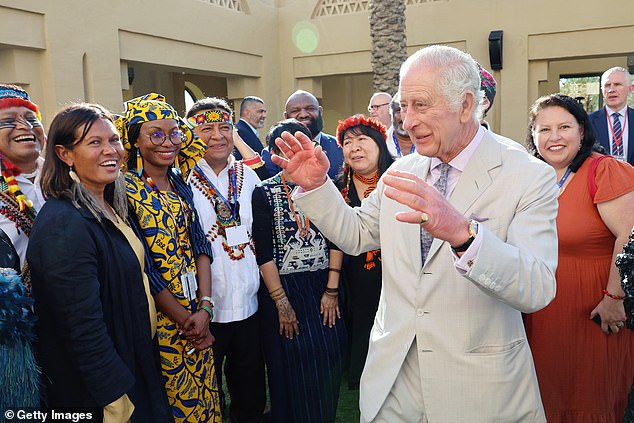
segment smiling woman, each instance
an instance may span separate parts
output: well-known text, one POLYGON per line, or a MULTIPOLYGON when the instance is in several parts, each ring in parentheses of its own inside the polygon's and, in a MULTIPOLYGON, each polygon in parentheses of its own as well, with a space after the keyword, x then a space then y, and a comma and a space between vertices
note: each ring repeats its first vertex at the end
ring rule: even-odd
MULTIPOLYGON (((257 171, 266 172, 260 157, 241 139, 233 125, 233 111, 225 100, 214 97, 198 100, 187 112, 187 123, 208 148, 203 158, 199 160, 188 180, 194 194, 194 203, 207 238, 212 246, 214 258, 211 268, 213 284, 212 295, 215 313, 210 327, 215 338, 213 349, 218 386, 223 386, 223 369, 231 402, 230 411, 230 420, 236 422, 260 422, 266 401, 264 367, 260 337, 260 326, 257 295, 260 279, 252 236, 252 217, 251 199, 255 186, 260 182, 257 171), (232 154, 235 145, 241 153, 242 160, 236 160, 232 154)), ((221 403, 225 406, 224 393, 221 389, 221 403)))
POLYGON ((77 408, 96 410, 98 419, 108 422, 169 422, 171 418, 161 383, 158 355, 153 339, 155 332, 155 308, 142 272, 143 248, 125 222, 127 211, 123 176, 120 171, 124 152, 111 115, 100 106, 87 104, 66 107, 53 120, 47 148, 47 158, 42 171, 42 189, 49 199, 35 220, 27 253, 31 269, 35 307, 39 320, 40 361, 50 409, 77 408))
POLYGON ((615 256, 621 252, 634 223, 634 168, 627 163, 593 152, 595 139, 588 115, 576 100, 560 93, 539 98, 530 109, 527 142, 528 149, 555 169, 559 190, 557 224, 558 240, 557 295, 547 308, 526 316, 527 335, 532 349, 543 402, 548 422, 608 422, 621 421, 634 368, 631 358, 634 353, 634 333, 622 329, 626 316, 618 271, 615 265, 615 256))
POLYGON ((210 348, 213 342, 208 323, 213 318, 210 267, 212 249, 202 230, 198 215, 193 208, 193 193, 186 180, 197 161, 205 154, 206 145, 191 133, 172 106, 166 103, 163 96, 152 93, 126 102, 126 112, 117 119, 118 128, 129 156, 126 177, 126 191, 131 210, 130 223, 144 246, 146 255, 145 269, 158 310, 158 337, 162 368, 168 398, 176 422, 194 421, 221 423, 218 392, 214 370, 214 357, 210 348))

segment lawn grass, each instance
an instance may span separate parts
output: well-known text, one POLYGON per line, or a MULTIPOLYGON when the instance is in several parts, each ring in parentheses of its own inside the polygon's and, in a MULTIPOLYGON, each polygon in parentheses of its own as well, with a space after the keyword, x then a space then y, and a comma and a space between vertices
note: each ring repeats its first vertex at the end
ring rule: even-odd
MULTIPOLYGON (((348 389, 347 374, 344 374, 341 385, 336 418, 334 423, 358 423, 360 419, 360 414, 358 406, 359 394, 359 389, 348 389)), ((228 406, 225 414, 223 417, 223 423, 229 423, 228 408, 229 408, 230 400, 225 382, 223 379, 223 389, 227 397, 227 404, 228 406)), ((267 398, 268 396, 268 385, 267 387, 267 398)))

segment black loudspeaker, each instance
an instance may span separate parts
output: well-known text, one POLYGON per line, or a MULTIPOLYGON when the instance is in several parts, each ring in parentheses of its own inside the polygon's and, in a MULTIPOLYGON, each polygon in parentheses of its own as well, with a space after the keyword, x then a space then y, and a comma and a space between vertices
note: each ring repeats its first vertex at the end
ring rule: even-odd
POLYGON ((497 31, 491 31, 488 38, 489 44, 489 50, 490 66, 492 70, 501 70, 503 67, 503 33, 502 29, 497 31))

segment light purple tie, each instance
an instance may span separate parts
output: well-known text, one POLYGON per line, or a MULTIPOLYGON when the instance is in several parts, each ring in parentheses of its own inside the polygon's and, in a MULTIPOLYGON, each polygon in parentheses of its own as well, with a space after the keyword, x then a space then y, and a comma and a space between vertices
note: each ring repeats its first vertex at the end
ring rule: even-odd
MULTIPOLYGON (((444 163, 442 163, 436 166, 440 171, 440 176, 436 182, 435 181, 434 186, 444 197, 446 193, 448 174, 451 167, 451 165, 444 163)), ((434 238, 421 226, 421 252, 423 266, 428 254, 431 245, 434 238)))

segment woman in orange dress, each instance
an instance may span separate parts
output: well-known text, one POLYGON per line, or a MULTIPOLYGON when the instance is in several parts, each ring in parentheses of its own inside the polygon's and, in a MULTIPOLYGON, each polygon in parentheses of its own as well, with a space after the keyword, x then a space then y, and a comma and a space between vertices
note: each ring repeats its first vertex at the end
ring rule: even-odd
POLYGON ((559 262, 556 274, 557 294, 552 303, 541 311, 528 315, 526 319, 528 337, 532 350, 548 423, 613 423, 622 421, 634 367, 634 334, 624 328, 625 315, 618 271, 615 265, 615 256, 622 251, 634 222, 634 168, 627 163, 592 151, 595 140, 587 115, 580 104, 568 96, 554 94, 537 100, 530 110, 527 144, 532 153, 555 168, 560 189, 557 223, 559 243, 559 262))

